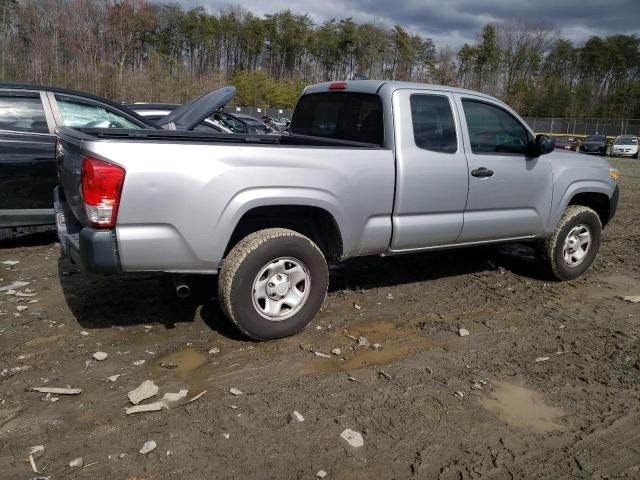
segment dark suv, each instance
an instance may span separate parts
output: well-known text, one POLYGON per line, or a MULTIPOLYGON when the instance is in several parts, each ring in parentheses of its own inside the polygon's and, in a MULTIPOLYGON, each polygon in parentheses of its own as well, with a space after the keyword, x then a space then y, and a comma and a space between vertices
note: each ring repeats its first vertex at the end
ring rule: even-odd
POLYGON ((100 97, 60 88, 24 84, 0 83, 0 234, 21 227, 29 227, 55 224, 52 192, 57 183, 55 164, 55 151, 56 138, 54 131, 57 126, 140 129, 153 128, 146 120, 127 108, 100 97))
POLYGON ((582 153, 602 155, 607 155, 607 150, 608 142, 606 136, 602 135, 592 135, 584 139, 581 144, 578 151, 582 153))

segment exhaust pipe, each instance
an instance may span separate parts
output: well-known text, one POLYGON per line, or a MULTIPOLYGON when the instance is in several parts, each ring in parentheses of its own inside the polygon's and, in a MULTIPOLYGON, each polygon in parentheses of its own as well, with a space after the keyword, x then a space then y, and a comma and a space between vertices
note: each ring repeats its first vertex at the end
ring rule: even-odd
POLYGON ((184 280, 184 278, 180 277, 176 277, 172 277, 174 285, 176 294, 180 299, 184 299, 190 296, 191 290, 188 284, 184 280))

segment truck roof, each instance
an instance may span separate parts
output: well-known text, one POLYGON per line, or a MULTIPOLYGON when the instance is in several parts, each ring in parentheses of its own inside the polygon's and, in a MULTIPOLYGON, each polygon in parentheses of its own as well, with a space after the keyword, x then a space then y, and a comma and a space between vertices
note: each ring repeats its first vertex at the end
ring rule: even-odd
POLYGON ((339 81, 325 82, 308 86, 303 92, 303 94, 319 93, 329 91, 332 84, 345 84, 345 89, 334 89, 337 91, 341 91, 376 94, 379 94, 385 91, 389 93, 397 89, 407 88, 457 93, 472 95, 489 99, 503 103, 494 97, 475 91, 448 86, 433 84, 414 82, 395 81, 373 80, 348 80, 346 81, 339 81))

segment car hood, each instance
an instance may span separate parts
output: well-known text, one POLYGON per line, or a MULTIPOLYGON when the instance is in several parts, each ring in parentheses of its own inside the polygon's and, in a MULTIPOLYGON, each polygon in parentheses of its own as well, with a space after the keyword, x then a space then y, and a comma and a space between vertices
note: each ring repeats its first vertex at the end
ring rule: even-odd
POLYGON ((173 110, 170 114, 156 122, 162 128, 168 130, 192 130, 204 120, 223 107, 232 100, 235 95, 236 89, 232 86, 228 86, 217 90, 207 93, 195 98, 173 110))
POLYGON ((551 156, 551 161, 555 164, 561 164, 567 166, 576 167, 599 168, 603 168, 608 171, 610 165, 608 161, 601 157, 562 150, 555 150, 547 155, 551 156))

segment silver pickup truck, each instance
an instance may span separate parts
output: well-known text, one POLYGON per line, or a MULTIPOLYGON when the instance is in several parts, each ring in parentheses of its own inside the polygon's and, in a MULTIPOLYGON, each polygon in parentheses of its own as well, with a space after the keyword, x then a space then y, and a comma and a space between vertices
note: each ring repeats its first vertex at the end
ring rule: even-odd
POLYGON ((322 83, 304 89, 292 118, 289 136, 226 135, 179 131, 202 121, 230 100, 230 89, 221 92, 214 102, 187 109, 170 120, 176 130, 58 129, 57 166, 62 185, 54 191, 59 233, 64 252, 85 270, 102 273, 161 271, 182 274, 218 274, 218 297, 224 313, 247 335, 256 339, 273 339, 300 332, 316 315, 325 299, 329 278, 327 263, 364 255, 389 255, 501 242, 532 241, 538 248, 540 261, 550 274, 561 280, 575 279, 591 265, 600 245, 602 228, 613 218, 618 200, 617 173, 605 160, 571 152, 555 151, 552 138, 538 135, 509 107, 495 98, 476 92, 425 84, 370 80, 322 83))

